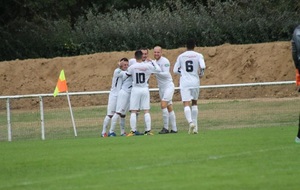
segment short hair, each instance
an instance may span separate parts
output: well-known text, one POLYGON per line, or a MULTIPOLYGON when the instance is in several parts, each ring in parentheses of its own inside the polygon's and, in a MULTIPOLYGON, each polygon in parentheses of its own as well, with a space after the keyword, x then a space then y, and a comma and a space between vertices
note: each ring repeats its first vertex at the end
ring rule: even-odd
POLYGON ((120 59, 120 62, 124 61, 128 62, 128 59, 124 57, 125 58, 120 59))
POLYGON ((142 59, 143 54, 141 50, 137 50, 135 53, 135 58, 138 59, 142 59))
POLYGON ((188 39, 186 43, 187 50, 188 49, 194 49, 195 47, 195 40, 193 39, 188 39))
POLYGON ((138 49, 141 50, 146 50, 148 52, 149 49, 145 47, 141 47, 141 48, 138 49))

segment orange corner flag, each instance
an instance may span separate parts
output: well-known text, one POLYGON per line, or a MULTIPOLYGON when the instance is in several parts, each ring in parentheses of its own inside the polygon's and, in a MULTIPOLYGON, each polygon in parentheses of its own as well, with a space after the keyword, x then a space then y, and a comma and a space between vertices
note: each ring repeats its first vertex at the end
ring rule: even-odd
POLYGON ((61 70, 59 78, 55 89, 53 95, 55 98, 58 94, 58 93, 62 92, 66 92, 68 90, 67 85, 66 79, 65 77, 64 70, 61 70))

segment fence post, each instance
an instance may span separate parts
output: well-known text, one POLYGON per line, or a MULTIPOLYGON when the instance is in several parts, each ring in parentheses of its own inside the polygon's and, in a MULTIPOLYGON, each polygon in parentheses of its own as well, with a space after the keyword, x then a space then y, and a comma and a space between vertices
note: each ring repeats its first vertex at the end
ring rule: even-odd
POLYGON ((45 131, 44 120, 44 116, 43 101, 42 96, 39 96, 40 108, 41 125, 41 136, 42 140, 45 140, 45 131))
POLYGON ((11 123, 10 108, 10 104, 9 99, 8 97, 6 102, 7 112, 7 121, 8 135, 8 141, 12 141, 12 136, 11 123))

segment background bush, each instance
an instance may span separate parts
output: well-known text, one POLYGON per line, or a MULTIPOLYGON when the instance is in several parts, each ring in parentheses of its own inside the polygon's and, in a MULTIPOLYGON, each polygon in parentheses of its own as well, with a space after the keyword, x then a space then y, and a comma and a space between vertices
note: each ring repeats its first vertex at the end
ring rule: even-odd
POLYGON ((111 6, 110 11, 99 12, 99 6, 95 5, 88 7, 81 16, 77 16, 76 20, 67 17, 63 17, 52 19, 37 18, 25 20, 19 19, 4 25, 0 25, 0 61, 7 60, 18 59, 37 58, 42 57, 49 58, 59 56, 68 56, 107 51, 122 51, 133 50, 143 47, 147 47, 151 48, 156 45, 160 45, 164 48, 171 49, 185 46, 186 39, 192 37, 196 39, 198 46, 213 46, 225 43, 237 44, 256 43, 286 40, 290 40, 294 28, 300 24, 300 2, 293 0, 263 0, 259 1, 253 0, 236 0, 220 1, 216 0, 206 1, 174 1, 170 0, 160 4, 156 3, 151 3, 146 7, 141 6, 133 9, 115 9, 111 6))

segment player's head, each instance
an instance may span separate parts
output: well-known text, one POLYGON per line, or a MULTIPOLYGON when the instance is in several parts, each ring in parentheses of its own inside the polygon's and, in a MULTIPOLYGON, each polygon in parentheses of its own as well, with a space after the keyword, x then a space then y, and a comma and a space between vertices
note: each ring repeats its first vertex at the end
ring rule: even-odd
POLYGON ((135 58, 137 62, 143 61, 142 58, 143 58, 143 54, 142 50, 137 50, 135 53, 135 58))
POLYGON ((147 60, 148 56, 148 48, 142 47, 144 48, 140 48, 140 49, 142 52, 143 53, 142 60, 143 61, 147 60))
POLYGON ((193 39, 188 39, 186 43, 186 48, 189 50, 193 50, 195 47, 195 40, 193 39))
POLYGON ((120 69, 122 69, 123 71, 127 70, 127 69, 129 65, 128 59, 126 58, 122 58, 122 60, 121 58, 119 63, 120 69))
POLYGON ((157 61, 158 60, 161 58, 162 54, 162 48, 159 46, 155 46, 154 49, 154 57, 157 61))

